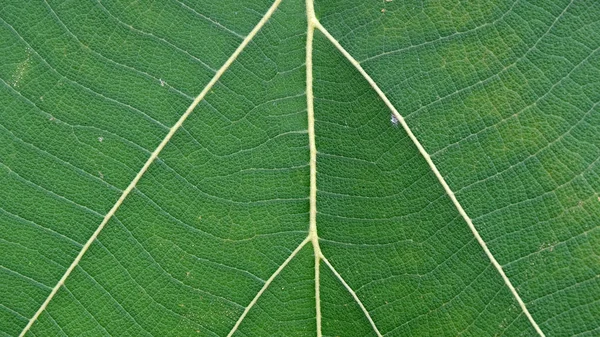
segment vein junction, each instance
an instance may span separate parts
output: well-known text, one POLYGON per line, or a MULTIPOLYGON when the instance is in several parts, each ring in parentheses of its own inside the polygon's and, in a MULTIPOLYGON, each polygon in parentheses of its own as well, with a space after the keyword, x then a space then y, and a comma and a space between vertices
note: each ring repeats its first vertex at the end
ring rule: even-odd
POLYGON ((312 61, 313 49, 314 32, 317 20, 315 16, 313 0, 306 0, 307 22, 306 57, 306 89, 308 122, 308 129, 310 156, 310 187, 309 202, 310 206, 309 217, 309 231, 308 238, 313 245, 315 262, 315 301, 316 315, 317 337, 322 336, 322 330, 320 298, 320 262, 323 257, 319 244, 317 229, 316 218, 317 210, 316 205, 317 189, 316 176, 317 172, 316 169, 317 151, 316 147, 314 105, 313 82, 313 65, 312 61))
MULTIPOLYGON (((317 153, 315 131, 314 101, 313 86, 313 44, 315 28, 323 33, 328 39, 355 67, 369 83, 392 112, 394 117, 398 120, 431 168, 489 258, 517 300, 522 309, 540 336, 544 337, 543 333, 528 311, 524 303, 477 231, 471 221, 425 150, 406 123, 404 119, 373 80, 360 65, 319 22, 315 15, 313 0, 306 0, 307 24, 306 51, 306 90, 310 157, 309 162, 310 169, 309 222, 308 235, 267 280, 264 285, 245 309, 227 336, 233 336, 248 313, 274 280, 297 254, 310 242, 313 247, 315 262, 315 300, 317 331, 317 336, 322 337, 322 330, 320 298, 320 263, 324 263, 340 281, 357 303, 365 315, 377 336, 382 336, 366 308, 353 290, 324 255, 320 248, 316 221, 317 209, 316 205, 317 191, 316 173, 317 153)), ((167 135, 152 154, 92 235, 46 299, 22 331, 20 337, 26 334, 77 266, 83 256, 118 209, 162 150, 194 109, 241 53, 244 49, 270 18, 278 7, 282 0, 276 0, 263 17, 219 70, 176 123, 169 131, 167 135)))
POLYGON ((462 206, 429 155, 403 118, 378 85, 362 67, 358 61, 352 57, 330 33, 315 19, 315 27, 321 31, 328 39, 345 57, 359 72, 367 81, 386 105, 391 111, 393 116, 401 125, 420 153, 422 155, 463 219, 466 223, 492 264, 498 272, 516 300, 527 318, 540 337, 545 337, 545 335, 537 323, 533 318, 520 296, 505 273, 502 267, 492 254, 487 245, 476 229, 471 219, 466 213, 462 206))
POLYGON ((317 186, 316 175, 317 153, 315 131, 314 100, 313 85, 313 47, 314 33, 315 29, 323 29, 315 15, 313 0, 306 0, 307 24, 306 51, 306 89, 308 124, 309 147, 310 153, 309 163, 310 171, 309 214, 309 226, 308 235, 304 241, 300 244, 271 276, 246 308, 228 335, 230 337, 235 333, 250 310, 256 303, 259 298, 269 286, 272 282, 307 243, 311 243, 313 247, 315 262, 315 272, 314 276, 315 284, 315 301, 316 317, 317 337, 322 337, 322 320, 320 300, 320 265, 322 261, 326 264, 349 292, 355 300, 369 321, 377 336, 382 336, 368 312, 356 294, 350 287, 329 261, 325 257, 320 249, 316 218, 317 212, 317 186))
MULTIPOLYGON (((529 312, 525 304, 518 293, 476 229, 472 221, 433 162, 430 156, 416 137, 404 119, 375 82, 362 67, 320 23, 315 15, 313 0, 306 0, 307 22, 306 57, 306 86, 308 121, 309 146, 310 150, 310 192, 309 235, 284 263, 285 266, 309 240, 313 245, 315 261, 315 288, 317 336, 322 337, 320 298, 320 262, 323 261, 340 281, 355 300, 367 318, 377 336, 382 336, 366 308, 352 289, 323 254, 320 248, 316 220, 317 209, 316 204, 317 187, 316 182, 316 157, 317 153, 314 126, 315 122, 314 111, 313 76, 313 64, 312 60, 314 33, 316 28, 327 37, 327 38, 363 76, 391 111, 393 116, 401 125, 426 161, 440 183, 489 259, 500 275, 539 336, 545 337, 544 333, 529 312)), ((229 335, 231 336, 245 315, 244 313, 229 335)), ((279 268, 270 278, 275 278, 283 268, 279 268)), ((249 310, 263 290, 259 293, 247 309, 249 310)), ((266 283, 264 288, 269 287, 266 283)))

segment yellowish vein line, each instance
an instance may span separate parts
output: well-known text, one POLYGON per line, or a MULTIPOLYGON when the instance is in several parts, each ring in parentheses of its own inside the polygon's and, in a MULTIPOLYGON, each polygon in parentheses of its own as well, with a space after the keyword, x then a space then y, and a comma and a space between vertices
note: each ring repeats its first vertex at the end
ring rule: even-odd
POLYGON ((313 87, 313 49, 314 31, 317 21, 314 10, 313 0, 306 0, 307 22, 306 55, 306 86, 309 142, 310 156, 310 189, 309 202, 310 206, 309 213, 309 233, 308 237, 311 241, 314 249, 315 267, 315 301, 316 317, 317 337, 322 337, 322 320, 320 298, 320 261, 323 257, 319 244, 316 219, 317 211, 317 183, 316 179, 317 171, 316 167, 317 161, 317 153, 315 131, 314 100, 313 87))
POLYGON ((393 113, 428 164, 449 197, 465 221, 478 242, 493 265, 501 276, 507 286, 517 301, 522 310, 536 331, 541 337, 545 337, 545 335, 533 318, 520 296, 505 273, 502 267, 495 258, 478 232, 469 216, 468 216, 441 174, 426 151, 407 124, 404 119, 375 82, 366 72, 362 67, 341 45, 317 20, 314 24, 330 41, 351 63, 362 75, 376 92, 379 96, 393 113))
POLYGON ((333 273, 341 282, 357 303, 361 309, 371 325, 375 332, 378 337, 382 337, 382 336, 366 308, 360 300, 357 295, 336 270, 330 262, 323 256, 322 258, 325 264, 330 268, 333 273))
POLYGON ((313 82, 313 61, 312 57, 313 51, 313 41, 315 25, 314 12, 312 5, 312 0, 307 0, 308 23, 306 45, 306 90, 307 102, 308 124, 308 128, 310 155, 310 193, 309 197, 310 205, 309 230, 309 234, 313 239, 317 239, 316 214, 317 214, 316 203, 317 184, 316 179, 316 163, 317 151, 316 147, 314 105, 313 82))
POLYGON ((180 118, 171 128, 166 136, 155 150, 150 156, 144 165, 131 182, 114 205, 106 215, 98 227, 82 248, 72 263, 68 268, 37 311, 19 335, 21 337, 27 333, 38 318, 45 309, 62 286, 95 240, 111 218, 116 212, 121 205, 162 150, 181 126, 194 109, 216 83, 225 72, 237 58, 258 32, 266 23, 277 8, 282 0, 276 0, 258 23, 246 37, 234 52, 217 72, 180 118))
POLYGON ((298 253, 309 241, 310 243, 310 239, 308 236, 290 255, 277 269, 268 279, 260 290, 255 296, 245 309, 242 314, 238 319, 236 323, 232 329, 227 336, 230 337, 235 333, 246 316, 251 309, 257 302, 258 300, 270 285, 273 281, 281 272, 287 265, 298 253))

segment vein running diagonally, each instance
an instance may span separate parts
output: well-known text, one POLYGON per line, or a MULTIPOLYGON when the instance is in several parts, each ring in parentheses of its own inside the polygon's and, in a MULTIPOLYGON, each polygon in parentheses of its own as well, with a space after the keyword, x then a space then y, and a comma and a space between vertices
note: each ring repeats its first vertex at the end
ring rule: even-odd
POLYGON ((345 57, 360 73, 364 77, 400 123, 407 134, 422 155, 458 211, 465 221, 476 239, 493 265, 501 276, 504 282, 509 289, 533 327, 541 337, 545 337, 545 335, 530 313, 525 304, 505 273, 502 267, 495 258, 478 232, 471 219, 466 213, 447 183, 420 142, 416 137, 404 119, 397 110, 384 93, 366 71, 362 67, 343 47, 317 20, 314 26, 321 31, 327 38, 345 57))
POLYGON ((317 155, 314 123, 315 125, 314 110, 313 79, 313 66, 312 61, 313 39, 316 19, 312 0, 306 0, 307 25, 306 50, 306 60, 305 64, 306 72, 306 91, 308 122, 308 132, 310 156, 309 160, 310 172, 309 215, 309 225, 308 234, 305 239, 279 267, 266 282, 250 303, 245 309, 228 335, 230 337, 234 334, 250 310, 272 282, 305 245, 310 242, 313 246, 315 262, 315 300, 317 337, 322 337, 321 322, 320 293, 320 262, 324 257, 320 249, 316 221, 316 196, 317 192, 316 181, 316 159, 317 155))
POLYGON ((108 222, 113 216, 126 198, 136 186, 141 178, 166 145, 199 103, 227 70, 270 18, 280 4, 282 0, 275 0, 274 2, 258 23, 244 39, 234 52, 217 72, 180 118, 170 129, 168 133, 148 159, 111 209, 105 216, 100 224, 92 235, 85 244, 71 264, 54 287, 48 296, 21 332, 19 337, 25 336, 42 313, 47 307, 58 291, 64 284, 66 280, 77 266, 84 255, 91 246, 108 222))
POLYGON ((333 273, 340 281, 347 290, 351 295, 359 306, 368 320, 372 327, 378 337, 382 337, 382 335, 377 327, 374 322, 369 313, 360 300, 355 292, 345 281, 342 277, 328 260, 323 256, 322 259, 324 263, 328 266, 333 273))
POLYGON ((360 307, 378 336, 382 336, 368 312, 356 294, 329 262, 320 249, 316 218, 317 212, 317 183, 316 176, 317 154, 315 128, 313 81, 313 49, 314 31, 321 26, 315 14, 313 0, 306 0, 307 26, 306 51, 306 87, 310 159, 310 191, 309 202, 310 206, 309 217, 309 233, 307 239, 311 241, 314 249, 315 267, 315 301, 317 337, 322 337, 322 319, 320 297, 320 262, 323 261, 331 270, 353 297, 360 307))
POLYGON ((252 300, 244 310, 229 333, 228 333, 227 337, 231 337, 237 330, 244 319, 248 313, 256 303, 261 296, 267 289, 273 281, 282 271, 288 264, 302 249, 307 243, 311 241, 309 236, 301 242, 298 246, 267 280, 252 300))

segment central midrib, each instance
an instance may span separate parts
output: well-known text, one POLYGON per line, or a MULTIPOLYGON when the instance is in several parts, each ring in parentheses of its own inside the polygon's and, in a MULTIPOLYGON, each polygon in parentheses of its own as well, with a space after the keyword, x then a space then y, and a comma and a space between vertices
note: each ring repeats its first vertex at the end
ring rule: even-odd
POLYGON ((382 336, 367 310, 353 290, 324 255, 320 248, 317 227, 317 183, 316 176, 317 154, 315 128, 314 101, 313 84, 313 42, 315 29, 324 30, 315 15, 313 0, 306 0, 307 28, 305 65, 306 69, 306 92, 308 121, 310 181, 309 198, 309 225, 307 236, 267 280, 240 316, 228 335, 230 337, 236 332, 244 319, 260 297, 268 288, 273 281, 296 255, 310 242, 313 247, 315 265, 314 269, 315 287, 315 310, 317 337, 322 337, 322 321, 320 297, 320 265, 322 261, 326 264, 355 300, 365 315, 378 337, 382 336))
MULTIPOLYGON (((360 65, 319 22, 315 14, 313 0, 306 0, 307 29, 306 46, 306 88, 309 144, 310 154, 309 227, 307 236, 267 280, 259 291, 245 309, 227 336, 232 336, 236 331, 250 310, 273 281, 296 255, 310 242, 313 246, 315 261, 315 301, 317 337, 322 337, 322 330, 320 296, 320 266, 321 260, 325 263, 348 291, 360 307, 377 335, 382 336, 369 313, 356 294, 349 285, 326 258, 320 248, 317 227, 317 182, 316 177, 317 153, 315 131, 314 101, 313 86, 313 42, 315 29, 319 30, 346 58, 357 69, 388 107, 407 133, 434 173, 448 195, 494 266, 498 271, 518 302, 525 314, 540 336, 544 337, 543 333, 528 311, 525 305, 501 267, 490 251, 452 191, 426 151, 407 124, 404 119, 375 82, 360 65)), ((275 0, 263 17, 219 70, 171 129, 155 150, 112 208, 106 215, 94 233, 89 239, 43 303, 22 331, 20 337, 25 335, 61 287, 89 248, 129 194, 165 146, 198 104, 237 58, 248 44, 265 24, 283 0, 275 0)))
POLYGON ((310 154, 310 180, 309 209, 309 231, 308 238, 311 242, 313 246, 315 263, 314 267, 315 289, 315 303, 316 317, 317 337, 322 337, 321 322, 320 285, 320 262, 323 257, 319 243, 316 218, 317 212, 317 184, 316 175, 317 155, 315 131, 314 101, 313 86, 313 64, 312 60, 313 54, 313 50, 314 30, 318 21, 315 15, 313 0, 306 0, 307 26, 306 49, 306 91, 307 105, 309 146, 310 154))
POLYGON ((363 68, 320 23, 316 17, 314 10, 314 0, 306 0, 307 22, 306 63, 306 85, 310 155, 310 217, 308 238, 313 244, 315 260, 315 286, 317 333, 317 337, 322 337, 321 326, 320 287, 319 283, 320 261, 324 260, 330 268, 352 295, 361 308, 368 319, 377 335, 382 336, 370 315, 355 293, 325 257, 320 249, 316 219, 317 210, 316 203, 317 186, 316 181, 316 162, 317 153, 314 126, 315 121, 314 114, 313 75, 312 53, 313 49, 314 30, 318 28, 327 38, 361 74, 390 110, 395 118, 399 121, 405 131, 423 157, 459 213, 466 223, 492 264, 498 272, 518 303, 523 312, 539 335, 545 337, 545 335, 530 313, 525 304, 507 276, 499 263, 495 258, 478 232, 471 219, 467 214, 426 150, 414 134, 404 119, 377 84, 363 68))

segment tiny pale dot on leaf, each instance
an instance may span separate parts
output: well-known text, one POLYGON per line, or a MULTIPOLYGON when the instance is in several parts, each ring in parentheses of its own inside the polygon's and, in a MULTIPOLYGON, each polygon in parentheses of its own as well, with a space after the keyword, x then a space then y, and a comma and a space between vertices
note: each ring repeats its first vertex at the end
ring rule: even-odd
POLYGON ((396 127, 397 127, 399 121, 394 114, 391 114, 390 118, 390 122, 396 127))

